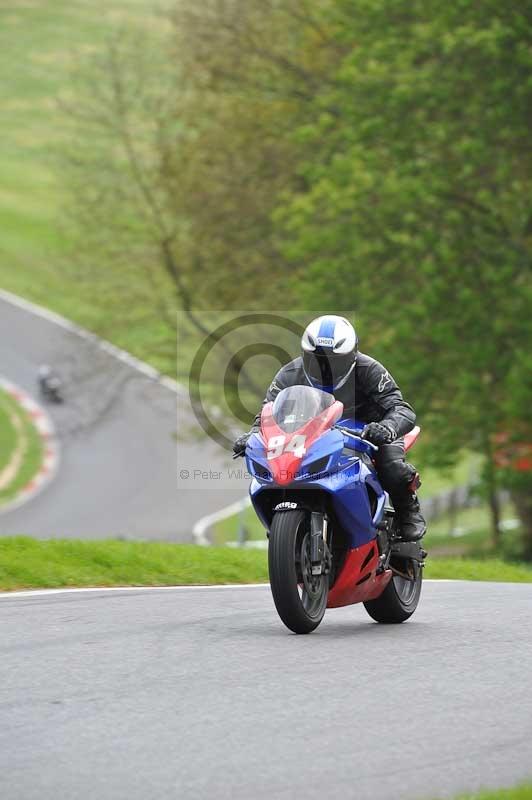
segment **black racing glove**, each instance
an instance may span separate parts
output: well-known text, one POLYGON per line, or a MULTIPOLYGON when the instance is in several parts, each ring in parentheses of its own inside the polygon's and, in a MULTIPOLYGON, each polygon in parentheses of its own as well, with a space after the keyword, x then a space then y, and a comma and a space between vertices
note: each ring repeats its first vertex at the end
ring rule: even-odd
POLYGON ((397 433, 392 424, 385 420, 381 422, 371 422, 365 426, 361 434, 361 438, 365 439, 377 446, 389 444, 397 439, 397 433))
POLYGON ((255 431, 253 429, 248 432, 238 437, 235 441, 233 445, 233 453, 235 457, 244 456, 247 442, 250 437, 255 431))

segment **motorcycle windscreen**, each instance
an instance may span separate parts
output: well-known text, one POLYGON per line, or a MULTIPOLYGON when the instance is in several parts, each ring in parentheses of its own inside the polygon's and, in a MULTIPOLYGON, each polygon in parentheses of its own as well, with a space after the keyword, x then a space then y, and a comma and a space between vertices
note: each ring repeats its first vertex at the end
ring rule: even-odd
POLYGON ((333 395, 315 388, 299 385, 286 388, 277 395, 272 407, 272 417, 281 430, 287 433, 292 433, 298 430, 308 422, 318 416, 336 402, 333 395))

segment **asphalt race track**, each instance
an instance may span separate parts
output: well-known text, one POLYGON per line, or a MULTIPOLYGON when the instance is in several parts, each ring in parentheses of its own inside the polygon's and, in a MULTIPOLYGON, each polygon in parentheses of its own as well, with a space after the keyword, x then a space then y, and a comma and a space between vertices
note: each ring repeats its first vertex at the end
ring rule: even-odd
POLYGON ((361 605, 328 611, 320 629, 309 636, 290 635, 277 618, 268 587, 139 589, 0 596, 1 639, 0 648, 0 795, 3 800, 54 800, 58 797, 107 800, 218 798, 346 799, 439 798, 483 786, 509 786, 532 775, 532 585, 449 582, 427 582, 416 616, 402 626, 382 626, 372 623, 361 605))
POLYGON ((248 492, 246 479, 237 480, 229 472, 235 465, 224 451, 209 440, 198 438, 199 428, 192 414, 188 398, 148 376, 101 347, 97 339, 86 338, 0 298, 0 374, 32 394, 37 395, 36 377, 39 364, 48 363, 58 370, 65 382, 65 402, 63 406, 48 405, 47 409, 55 424, 61 447, 61 460, 58 475, 42 492, 22 507, 0 514, 0 535, 23 534, 38 537, 102 538, 109 537, 189 541, 194 522, 244 496, 248 492), (179 474, 184 467, 190 473, 187 480, 180 479, 179 474), (215 472, 208 475, 199 473, 209 469, 215 472))

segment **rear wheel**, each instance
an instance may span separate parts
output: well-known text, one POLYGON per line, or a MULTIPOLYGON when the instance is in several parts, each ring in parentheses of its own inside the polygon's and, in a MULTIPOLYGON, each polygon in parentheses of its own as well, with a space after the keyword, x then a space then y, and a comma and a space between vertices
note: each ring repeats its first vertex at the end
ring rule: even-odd
POLYGON ((407 620, 415 611, 419 602, 422 584, 422 569, 420 565, 411 561, 401 565, 401 575, 395 573, 384 591, 377 599, 365 602, 364 605, 369 615, 377 622, 388 624, 401 623, 407 620))
POLYGON ((275 514, 270 528, 269 545, 269 573, 271 590, 277 611, 284 624, 293 632, 302 634, 311 632, 320 624, 326 609, 329 582, 327 575, 312 575, 310 556, 310 528, 308 516, 303 510, 291 510, 275 514))

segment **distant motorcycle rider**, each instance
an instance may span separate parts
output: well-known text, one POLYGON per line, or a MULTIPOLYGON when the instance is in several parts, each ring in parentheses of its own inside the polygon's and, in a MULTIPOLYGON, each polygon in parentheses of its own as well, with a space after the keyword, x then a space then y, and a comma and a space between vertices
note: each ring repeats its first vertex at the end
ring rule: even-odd
POLYGON ((62 382, 59 376, 52 370, 50 366, 44 364, 39 367, 37 377, 40 390, 44 397, 57 403, 61 403, 63 399, 61 391, 62 386, 62 382))
MULTIPOLYGON (((366 422, 361 436, 380 448, 375 454, 376 469, 381 483, 393 502, 402 538, 409 541, 421 539, 426 531, 426 523, 421 513, 418 499, 412 484, 416 472, 414 467, 406 462, 403 436, 414 428, 416 416, 414 410, 404 399, 394 379, 381 363, 358 350, 358 338, 354 329, 347 319, 332 314, 315 319, 307 326, 301 341, 302 355, 282 367, 276 375, 267 392, 264 403, 272 401, 283 388, 296 385, 308 385, 333 394, 344 406, 344 416, 366 422)), ((234 455, 243 455, 249 435, 259 429, 260 417, 258 413, 251 431, 239 437, 233 445, 234 455)))

